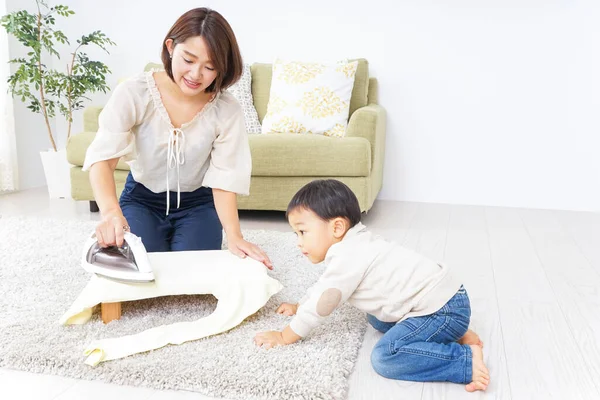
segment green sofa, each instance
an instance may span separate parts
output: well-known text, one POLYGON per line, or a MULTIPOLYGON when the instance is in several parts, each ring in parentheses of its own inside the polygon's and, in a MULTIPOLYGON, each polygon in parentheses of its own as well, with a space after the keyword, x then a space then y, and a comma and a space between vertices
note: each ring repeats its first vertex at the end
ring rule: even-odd
MULTIPOLYGON (((286 210, 289 201, 298 189, 314 179, 335 178, 347 184, 357 195, 362 212, 370 209, 382 186, 386 122, 386 112, 377 102, 377 79, 369 77, 368 61, 360 58, 351 99, 349 121, 346 136, 342 138, 327 137, 319 135, 275 134, 248 134, 252 157, 252 176, 249 196, 238 196, 239 208, 247 210, 286 210)), ((86 151, 98 129, 98 116, 103 107, 89 107, 84 110, 83 132, 71 137, 67 144, 67 159, 73 166, 70 170, 72 199, 90 201, 90 209, 95 210, 94 199, 87 172, 81 171, 86 151)), ((270 64, 257 63, 252 65, 252 89, 254 104, 261 122, 266 114, 270 91, 272 73, 270 64)), ((121 194, 129 169, 128 165, 120 161, 115 172, 117 195, 121 194)), ((157 64, 149 64, 147 69, 157 64)))

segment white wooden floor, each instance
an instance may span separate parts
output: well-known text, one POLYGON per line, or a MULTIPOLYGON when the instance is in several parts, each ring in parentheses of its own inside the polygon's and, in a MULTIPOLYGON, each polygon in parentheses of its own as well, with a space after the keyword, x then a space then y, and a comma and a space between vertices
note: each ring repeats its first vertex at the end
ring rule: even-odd
MULTIPOLYGON (((350 379, 349 399, 586 399, 600 399, 600 214, 589 213, 407 203, 379 201, 362 221, 374 231, 396 240, 437 260, 444 260, 461 272, 472 303, 472 325, 485 343, 484 356, 491 373, 491 383, 486 393, 466 394, 462 385, 439 383, 416 383, 387 380, 376 375, 369 364, 370 351, 381 335, 369 327, 354 371, 350 379)), ((197 400, 208 398, 197 393, 150 390, 0 369, 0 399, 60 399, 197 400)), ((89 214, 86 203, 76 203, 69 200, 48 200, 44 188, 0 196, 0 215, 42 215, 63 218, 97 219, 97 215, 89 214)), ((282 213, 244 212, 242 216, 242 228, 289 230, 282 213)))

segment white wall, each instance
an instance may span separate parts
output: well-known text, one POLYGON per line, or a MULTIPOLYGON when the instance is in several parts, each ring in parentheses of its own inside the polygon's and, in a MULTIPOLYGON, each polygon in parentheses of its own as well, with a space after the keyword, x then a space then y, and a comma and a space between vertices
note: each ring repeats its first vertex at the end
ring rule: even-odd
MULTIPOLYGON (((153 6, 142 0, 107 0, 92 3, 66 0, 58 3, 71 6, 76 12, 62 28, 70 38, 99 28, 118 44, 109 57, 97 52, 89 53, 105 61, 114 72, 109 82, 113 87, 118 78, 136 73, 149 61, 158 61, 162 39, 176 18, 190 8, 205 5, 220 11, 233 25, 246 62, 271 62, 276 55, 298 59, 330 59, 364 57, 370 61, 370 73, 380 80, 380 103, 388 110, 388 128, 384 187, 379 198, 412 201, 600 211, 600 163, 596 154, 600 148, 600 122, 596 116, 600 107, 600 23, 600 3, 592 0, 475 0, 321 1, 284 2, 272 0, 240 1, 204 1, 180 0, 169 5, 153 6)), ((28 123, 17 127, 25 137, 39 134, 22 129, 33 127, 28 123)), ((81 128, 81 115, 75 121, 75 132, 81 128)), ((107 99, 101 95, 93 98, 99 105, 107 99)), ((67 125, 57 120, 58 129, 67 125)))

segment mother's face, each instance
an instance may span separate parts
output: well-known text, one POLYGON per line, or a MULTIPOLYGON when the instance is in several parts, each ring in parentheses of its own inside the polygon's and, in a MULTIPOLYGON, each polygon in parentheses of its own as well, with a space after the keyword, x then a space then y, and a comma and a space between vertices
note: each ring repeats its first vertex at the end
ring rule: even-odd
POLYGON ((200 36, 194 36, 174 46, 171 38, 166 41, 167 48, 171 54, 172 70, 174 81, 179 87, 185 95, 194 96, 204 92, 206 88, 210 86, 218 75, 209 56, 208 48, 204 39, 200 36))

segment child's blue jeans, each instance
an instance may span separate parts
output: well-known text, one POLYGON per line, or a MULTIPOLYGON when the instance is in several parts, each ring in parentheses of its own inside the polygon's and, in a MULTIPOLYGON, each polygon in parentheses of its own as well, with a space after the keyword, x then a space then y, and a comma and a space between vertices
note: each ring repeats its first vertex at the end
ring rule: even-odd
POLYGON ((203 187, 191 192, 181 192, 181 205, 177 209, 177 194, 169 191, 171 208, 167 217, 166 212, 166 192, 154 193, 140 183, 135 181, 130 172, 120 199, 120 206, 132 232, 141 238, 146 250, 150 252, 184 251, 197 250, 220 250, 222 245, 222 227, 215 208, 212 189, 203 187))
POLYGON ((456 383, 470 383, 472 379, 472 353, 469 345, 462 345, 455 342, 466 333, 469 325, 471 311, 469 299, 465 289, 461 286, 458 292, 439 310, 433 314, 419 317, 410 318, 398 323, 391 323, 379 321, 373 315, 368 315, 368 321, 376 329, 385 334, 374 347, 371 357, 373 367, 377 373, 387 378, 394 379, 425 382, 432 381, 448 381, 456 383))

